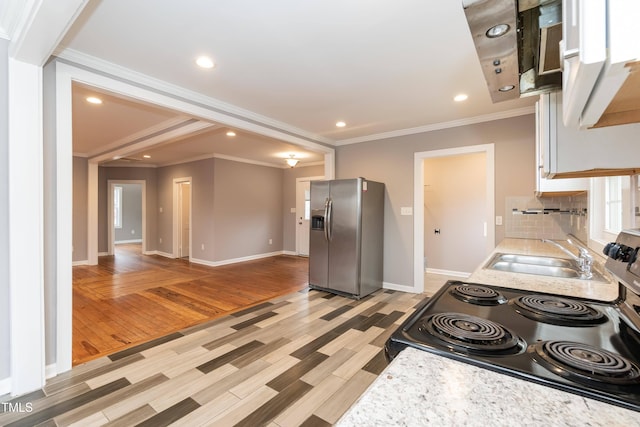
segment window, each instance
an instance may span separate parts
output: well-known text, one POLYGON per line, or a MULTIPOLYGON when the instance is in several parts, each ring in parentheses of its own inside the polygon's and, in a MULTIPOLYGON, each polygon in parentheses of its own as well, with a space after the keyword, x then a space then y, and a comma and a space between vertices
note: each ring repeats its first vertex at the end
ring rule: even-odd
POLYGON ((612 233, 619 233, 622 228, 622 181, 620 176, 614 176, 605 178, 605 231, 612 233))
POLYGON ((304 219, 306 220, 310 220, 310 190, 306 189, 305 190, 305 206, 304 219))
POLYGON ((114 227, 118 229, 122 228, 122 198, 123 186, 114 186, 113 202, 113 206, 114 212, 113 211, 114 221, 114 227))

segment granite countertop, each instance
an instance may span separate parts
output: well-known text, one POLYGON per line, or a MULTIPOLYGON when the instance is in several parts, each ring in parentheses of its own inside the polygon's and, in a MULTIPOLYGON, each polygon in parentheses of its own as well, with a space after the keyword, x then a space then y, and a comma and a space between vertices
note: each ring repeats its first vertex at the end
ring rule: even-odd
MULTIPOLYGON (((541 426, 640 426, 640 413, 506 375, 412 348, 405 348, 391 363, 361 397, 338 422, 339 426, 457 426, 541 426)), ((495 253, 527 254, 567 258, 566 254, 549 243, 531 239, 505 239, 466 281, 470 282, 612 302, 618 295, 618 283, 603 269, 605 258, 594 252, 594 269, 604 276, 604 281, 556 278, 491 270, 483 268, 495 253)))
POLYGON ((590 252, 594 259, 593 269, 602 275, 606 281, 559 278, 528 274, 513 273, 488 269, 483 268, 495 253, 504 253, 549 256, 563 258, 567 258, 567 255, 553 245, 534 239, 526 239, 506 238, 495 249, 471 275, 465 281, 539 292, 543 292, 604 301, 614 301, 618 295, 618 284, 604 268, 605 258, 599 254, 590 252))
POLYGON ((411 348, 405 348, 380 375, 363 395, 336 424, 343 427, 410 426, 598 426, 640 426, 640 413, 519 379, 411 348))

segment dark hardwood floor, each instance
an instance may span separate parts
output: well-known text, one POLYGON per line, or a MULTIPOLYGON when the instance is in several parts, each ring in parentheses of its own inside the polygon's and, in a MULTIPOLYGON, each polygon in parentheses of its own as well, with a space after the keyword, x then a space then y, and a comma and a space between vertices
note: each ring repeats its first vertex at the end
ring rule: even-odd
POLYGON ((262 302, 306 288, 308 281, 308 259, 292 256, 279 256, 216 267, 209 267, 191 263, 183 259, 171 259, 154 255, 142 255, 140 244, 117 245, 116 255, 100 257, 98 266, 77 266, 73 268, 73 365, 79 364, 171 333, 187 327, 253 306, 262 302))

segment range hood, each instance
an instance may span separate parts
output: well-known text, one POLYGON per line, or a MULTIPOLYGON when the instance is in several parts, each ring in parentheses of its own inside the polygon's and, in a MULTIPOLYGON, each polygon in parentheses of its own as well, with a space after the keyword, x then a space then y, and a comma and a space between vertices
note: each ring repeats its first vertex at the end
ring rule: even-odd
POLYGON ((562 38, 562 0, 462 0, 464 10, 490 93, 494 103, 559 90, 562 84, 562 75, 560 65, 559 43, 562 38))

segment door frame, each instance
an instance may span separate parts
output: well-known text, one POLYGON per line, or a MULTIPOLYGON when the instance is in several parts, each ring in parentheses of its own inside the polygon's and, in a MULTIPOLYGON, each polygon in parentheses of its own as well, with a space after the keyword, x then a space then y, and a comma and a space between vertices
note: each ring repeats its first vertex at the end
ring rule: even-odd
POLYGON ((481 152, 485 153, 486 169, 486 184, 487 210, 485 214, 487 222, 487 250, 492 250, 495 246, 495 228, 493 219, 495 215, 495 148, 493 143, 468 146, 414 153, 414 280, 413 292, 420 293, 424 292, 424 276, 425 272, 424 257, 424 160, 430 158, 444 157, 481 152))
POLYGON ((114 187, 119 184, 141 184, 141 200, 142 204, 141 209, 142 221, 142 241, 141 252, 143 255, 146 251, 146 180, 107 180, 108 204, 107 210, 108 238, 108 248, 107 255, 115 255, 115 231, 113 213, 113 195, 114 187))
POLYGON ((300 254, 299 247, 299 237, 300 227, 296 226, 298 225, 297 215, 298 217, 297 207, 299 206, 298 193, 298 187, 299 183, 304 182, 316 180, 324 180, 326 176, 313 176, 309 177, 302 177, 296 178, 296 186, 295 190, 296 198, 296 214, 294 217, 295 223, 294 221, 295 227, 295 251, 298 256, 300 254))
POLYGON ((181 190, 180 185, 188 182, 190 186, 191 194, 189 202, 189 262, 192 258, 192 230, 193 226, 192 219, 193 187, 193 186, 192 177, 173 178, 173 204, 172 231, 173 237, 172 254, 174 258, 180 258, 180 249, 181 225, 182 227, 181 218, 181 190))

